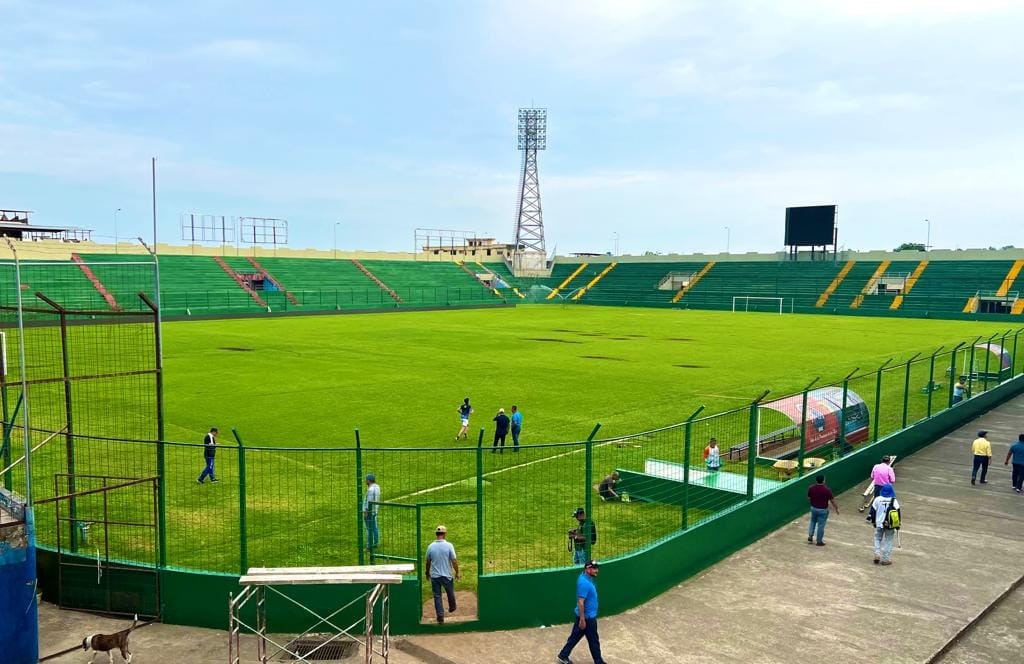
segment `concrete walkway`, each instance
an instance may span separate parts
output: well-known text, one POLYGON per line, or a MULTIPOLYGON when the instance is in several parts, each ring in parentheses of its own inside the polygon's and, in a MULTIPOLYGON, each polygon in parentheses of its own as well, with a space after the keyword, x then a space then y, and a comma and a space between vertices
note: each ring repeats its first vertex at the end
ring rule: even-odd
MULTIPOLYGON (((795 521, 635 610, 599 620, 605 659, 611 664, 634 664, 638 662, 793 662, 817 658, 861 664, 866 658, 891 662, 926 662, 1024 574, 1024 497, 1011 492, 1009 471, 1001 464, 1009 444, 1024 428, 1024 398, 1018 398, 897 464, 897 494, 903 506, 902 548, 896 551, 890 568, 872 565, 872 530, 857 510, 861 500, 859 489, 839 496, 840 514, 829 518, 825 547, 808 546, 806 539, 807 518, 795 521), (979 428, 989 429, 995 456, 987 485, 970 486, 970 444, 979 428)), ((398 640, 391 661, 400 664, 513 664, 553 661, 569 630, 568 623, 547 628, 485 633, 415 636, 398 640)), ((226 655, 226 633, 155 624, 133 635, 138 662, 223 662, 226 655)), ((1018 645, 1020 592, 1016 592, 940 661, 995 661, 1018 645)), ((107 620, 49 608, 41 612, 42 655, 79 642, 84 635, 106 629, 107 620)), ((574 651, 574 662, 590 662, 584 642, 574 651)), ((574 587, 565 588, 566 613, 572 611, 574 587)), ((81 651, 52 661, 83 662, 81 651)), ((529 611, 531 598, 523 598, 522 611, 529 611)))

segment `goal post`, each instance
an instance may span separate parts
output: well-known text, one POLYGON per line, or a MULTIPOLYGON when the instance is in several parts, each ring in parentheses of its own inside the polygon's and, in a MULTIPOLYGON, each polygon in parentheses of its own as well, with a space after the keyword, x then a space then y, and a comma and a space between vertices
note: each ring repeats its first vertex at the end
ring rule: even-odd
POLYGON ((742 311, 745 312, 752 311, 777 310, 779 314, 785 313, 788 299, 788 309, 789 313, 793 313, 793 298, 762 296, 733 296, 732 301, 732 312, 742 311))

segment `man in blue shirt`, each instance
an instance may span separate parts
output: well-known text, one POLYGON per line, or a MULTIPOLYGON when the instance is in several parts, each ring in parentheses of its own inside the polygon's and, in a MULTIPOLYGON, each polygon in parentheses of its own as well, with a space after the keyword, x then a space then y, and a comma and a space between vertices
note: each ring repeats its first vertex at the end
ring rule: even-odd
POLYGON ((557 661, 561 664, 571 664, 569 654, 585 635, 592 658, 595 664, 605 664, 601 653, 597 622, 598 604, 598 596, 594 581, 598 575, 599 563, 594 560, 589 560, 585 564, 583 573, 578 577, 576 594, 577 604, 574 612, 576 617, 569 637, 557 657, 557 661))
POLYGON ((1014 491, 1019 494, 1024 493, 1024 433, 1019 434, 1018 441, 1010 446, 1004 465, 1009 464, 1012 457, 1012 484, 1014 491))
POLYGON ((516 405, 511 405, 511 433, 515 452, 519 452, 519 436, 522 426, 523 416, 516 405))
POLYGON ((435 532, 436 540, 427 547, 426 554, 426 574, 431 583, 437 623, 444 623, 444 609, 441 596, 442 588, 447 596, 449 614, 456 611, 456 597, 454 592, 453 577, 457 581, 460 577, 459 566, 455 550, 452 544, 446 540, 447 528, 442 525, 438 525, 435 532))

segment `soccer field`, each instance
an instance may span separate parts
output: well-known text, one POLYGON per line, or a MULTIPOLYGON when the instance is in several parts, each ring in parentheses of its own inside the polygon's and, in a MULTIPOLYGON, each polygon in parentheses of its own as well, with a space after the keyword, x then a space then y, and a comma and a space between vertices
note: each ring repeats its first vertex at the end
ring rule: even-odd
POLYGON ((1007 329, 995 323, 841 316, 756 314, 660 309, 535 305, 516 308, 166 323, 165 328, 165 371, 167 438, 198 443, 210 426, 239 429, 247 444, 292 447, 352 446, 357 427, 366 446, 429 447, 450 444, 459 427, 456 408, 467 395, 475 408, 470 430, 488 427, 498 408, 517 404, 524 413, 523 442, 534 443, 585 439, 597 421, 602 424, 601 437, 629 434, 681 421, 702 403, 709 414, 746 404, 767 388, 773 397, 796 392, 818 375, 823 383, 840 379, 854 369, 872 370, 890 358, 901 359, 1007 329))

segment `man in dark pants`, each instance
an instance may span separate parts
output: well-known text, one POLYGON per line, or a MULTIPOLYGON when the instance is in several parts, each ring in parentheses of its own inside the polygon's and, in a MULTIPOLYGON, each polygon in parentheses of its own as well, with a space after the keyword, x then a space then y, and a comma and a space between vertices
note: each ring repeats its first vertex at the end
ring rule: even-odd
POLYGON ((215 476, 214 467, 216 448, 216 437, 219 432, 218 427, 212 427, 209 432, 205 435, 203 443, 204 449, 205 467, 198 478, 198 483, 202 484, 207 476, 210 477, 212 483, 218 482, 215 476))
POLYGON ((598 596, 594 580, 598 576, 599 564, 596 560, 590 560, 585 563, 584 572, 578 577, 576 594, 577 604, 574 612, 576 617, 570 635, 565 644, 557 656, 557 661, 561 664, 571 664, 569 657, 570 653, 582 638, 586 637, 591 656, 595 664, 605 664, 601 652, 597 621, 598 603, 598 596))
POLYGON ((1018 435, 1018 441, 1010 446, 1004 465, 1008 464, 1012 461, 1012 484, 1014 491, 1019 494, 1024 493, 1024 433, 1018 435))
POLYGON ((986 437, 988 432, 984 430, 978 431, 978 436, 973 442, 971 448, 973 456, 973 462, 971 478, 971 484, 974 486, 979 469, 981 470, 980 484, 987 484, 986 478, 990 461, 992 456, 992 452, 990 443, 986 437))
POLYGON ((446 540, 447 528, 442 525, 438 525, 435 532, 436 540, 427 547, 426 554, 426 574, 431 583, 437 624, 444 623, 444 610, 441 595, 442 588, 447 596, 449 614, 456 610, 456 601, 453 578, 456 580, 460 579, 459 565, 453 545, 446 540))
POLYGON ((498 451, 499 441, 500 443, 500 451, 503 452, 506 437, 508 433, 510 424, 510 419, 505 413, 504 408, 500 408, 497 414, 493 419, 496 425, 492 450, 492 453, 498 451))
POLYGON ((515 451, 519 452, 519 437, 522 426, 522 414, 518 409, 517 405, 511 405, 511 433, 515 451))

